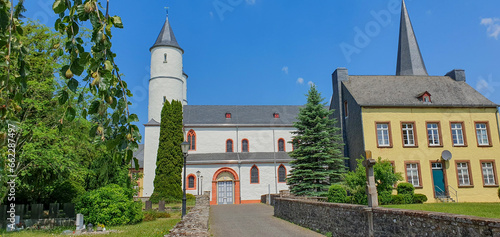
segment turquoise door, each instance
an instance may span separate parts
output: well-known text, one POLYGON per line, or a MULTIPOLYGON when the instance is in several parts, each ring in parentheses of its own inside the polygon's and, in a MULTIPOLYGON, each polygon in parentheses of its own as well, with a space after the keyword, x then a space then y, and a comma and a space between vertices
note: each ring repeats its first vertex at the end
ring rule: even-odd
POLYGON ((434 188, 436 197, 441 197, 446 196, 446 189, 444 179, 444 174, 443 170, 442 163, 432 163, 432 172, 434 183, 434 188))

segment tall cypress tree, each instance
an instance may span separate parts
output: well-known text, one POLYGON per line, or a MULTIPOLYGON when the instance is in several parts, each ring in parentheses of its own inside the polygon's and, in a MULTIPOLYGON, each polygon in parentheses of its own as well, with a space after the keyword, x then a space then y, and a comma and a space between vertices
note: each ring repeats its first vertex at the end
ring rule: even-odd
POLYGON ((345 172, 344 159, 341 149, 342 142, 338 127, 335 127, 336 120, 329 117, 333 113, 325 108, 325 104, 321 95, 313 84, 308 93, 307 103, 304 108, 301 108, 298 117, 298 121, 293 124, 297 131, 293 132, 294 136, 292 143, 295 148, 289 155, 294 158, 291 162, 291 170, 287 179, 287 183, 290 187, 291 192, 296 195, 319 196, 325 196, 330 185, 341 181, 341 175, 345 172))
POLYGON ((165 101, 161 113, 161 118, 159 144, 158 148, 154 184, 154 190, 150 200, 155 203, 160 200, 164 200, 168 202, 174 202, 182 199, 182 177, 181 177, 183 165, 183 154, 180 146, 183 141, 183 129, 182 120, 183 116, 182 111, 182 103, 174 100, 172 103, 165 101))

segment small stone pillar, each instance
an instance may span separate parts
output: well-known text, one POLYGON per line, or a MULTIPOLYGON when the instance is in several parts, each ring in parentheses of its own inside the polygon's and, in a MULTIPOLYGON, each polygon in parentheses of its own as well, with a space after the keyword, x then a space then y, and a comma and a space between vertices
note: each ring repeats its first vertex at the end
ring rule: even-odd
POLYGON ((164 200, 160 200, 159 203, 159 207, 158 211, 163 212, 165 211, 165 201, 164 200))
POLYGON ((371 207, 377 207, 378 205, 378 197, 375 180, 373 166, 375 165, 376 161, 373 159, 367 159, 363 161, 363 166, 367 167, 366 168, 366 173, 367 183, 366 181, 367 186, 366 191, 368 198, 368 206, 371 207))
POLYGON ((148 211, 152 209, 152 202, 148 200, 145 202, 145 207, 146 211, 148 211))
POLYGON ((76 228, 76 232, 74 233, 81 233, 82 229, 84 229, 84 218, 83 214, 80 214, 80 213, 76 215, 76 222, 75 220, 76 228))

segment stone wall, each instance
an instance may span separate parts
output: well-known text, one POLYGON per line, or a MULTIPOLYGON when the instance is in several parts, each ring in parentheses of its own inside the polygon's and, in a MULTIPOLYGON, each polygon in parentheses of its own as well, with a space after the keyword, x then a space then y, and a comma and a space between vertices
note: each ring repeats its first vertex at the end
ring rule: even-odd
POLYGON ((209 235, 208 231, 209 211, 209 202, 210 192, 205 190, 204 195, 196 197, 196 204, 186 215, 179 223, 177 223, 167 236, 170 237, 185 236, 208 237, 209 235))
POLYGON ((332 233, 332 236, 369 236, 369 217, 373 216, 373 232, 374 236, 454 236, 458 237, 473 236, 500 236, 500 219, 493 219, 442 213, 386 208, 378 207, 374 208, 358 205, 318 202, 307 200, 301 200, 281 198, 276 198, 275 203, 274 215, 278 217, 322 233, 332 233))

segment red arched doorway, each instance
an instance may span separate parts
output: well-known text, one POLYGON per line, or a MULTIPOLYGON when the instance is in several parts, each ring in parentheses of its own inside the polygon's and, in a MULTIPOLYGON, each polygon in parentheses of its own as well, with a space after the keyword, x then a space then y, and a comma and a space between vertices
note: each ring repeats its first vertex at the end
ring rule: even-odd
POLYGON ((212 181, 212 200, 209 205, 228 204, 240 204, 240 181, 238 176, 236 172, 232 169, 227 167, 223 167, 215 172, 212 181))

